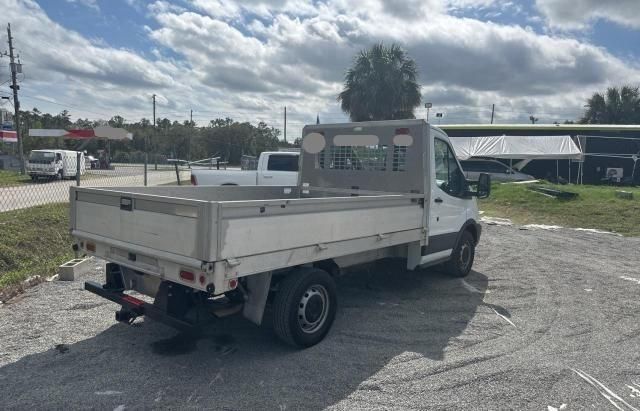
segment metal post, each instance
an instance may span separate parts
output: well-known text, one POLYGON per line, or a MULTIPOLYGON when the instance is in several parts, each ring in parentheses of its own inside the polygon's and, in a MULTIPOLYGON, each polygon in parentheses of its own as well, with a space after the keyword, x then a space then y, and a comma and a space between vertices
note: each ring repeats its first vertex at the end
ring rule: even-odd
POLYGON ((556 184, 559 184, 559 167, 558 160, 556 160, 556 184))
POLYGON ((148 164, 148 153, 145 152, 144 163, 144 186, 147 186, 148 184, 148 176, 147 172, 148 164))
POLYGON ((77 159, 76 166, 77 164, 76 175, 76 186, 80 186, 81 185, 80 180, 81 182, 80 176, 81 178, 81 158, 82 154, 81 152, 77 152, 77 159))
POLYGON ((178 185, 181 185, 179 169, 178 163, 176 161, 175 166, 175 168, 177 180, 178 185))

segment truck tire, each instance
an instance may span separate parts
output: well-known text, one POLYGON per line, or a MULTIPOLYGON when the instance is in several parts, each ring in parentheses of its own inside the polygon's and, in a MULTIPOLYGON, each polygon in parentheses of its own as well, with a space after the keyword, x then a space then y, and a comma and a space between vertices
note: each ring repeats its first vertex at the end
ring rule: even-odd
POLYGON ((337 307, 336 287, 333 278, 326 272, 317 268, 302 268, 291 273, 280 282, 278 291, 275 296, 273 311, 273 325, 276 335, 285 342, 291 345, 299 347, 310 347, 320 342, 327 334, 335 318, 337 307))
POLYGON ((464 277, 468 275, 472 267, 475 255, 475 239, 469 231, 464 231, 451 255, 451 259, 445 263, 445 269, 446 273, 454 277, 464 277))

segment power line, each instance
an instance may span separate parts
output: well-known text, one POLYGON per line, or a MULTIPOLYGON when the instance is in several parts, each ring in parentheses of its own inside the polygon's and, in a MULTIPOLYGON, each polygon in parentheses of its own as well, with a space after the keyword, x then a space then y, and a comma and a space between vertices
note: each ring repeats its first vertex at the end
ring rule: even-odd
POLYGON ((59 106, 66 108, 74 108, 81 111, 99 115, 105 119, 112 117, 103 113, 95 112, 87 109, 72 105, 68 103, 60 102, 60 103, 53 101, 33 96, 28 95, 23 93, 22 96, 28 99, 36 100, 59 106))

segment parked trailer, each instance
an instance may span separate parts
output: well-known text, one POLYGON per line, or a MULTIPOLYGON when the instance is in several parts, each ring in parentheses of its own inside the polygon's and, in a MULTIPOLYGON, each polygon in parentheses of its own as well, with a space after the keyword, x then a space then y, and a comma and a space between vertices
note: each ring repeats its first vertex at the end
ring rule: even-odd
POLYGON ((475 197, 489 194, 489 176, 481 175, 476 191, 471 191, 445 133, 421 120, 392 121, 305 126, 297 186, 286 186, 71 188, 71 230, 77 252, 107 259, 106 284, 87 282, 86 289, 123 305, 116 318, 127 323, 142 314, 185 330, 197 327, 210 312, 220 316, 241 311, 244 317, 260 325, 266 304, 272 304, 274 331, 285 342, 304 348, 322 341, 332 324, 338 307, 334 278, 347 267, 390 257, 403 259, 410 270, 421 266, 444 263, 449 274, 462 277, 470 272, 481 231, 475 197), (154 298, 154 303, 145 302, 130 294, 132 290, 154 298))

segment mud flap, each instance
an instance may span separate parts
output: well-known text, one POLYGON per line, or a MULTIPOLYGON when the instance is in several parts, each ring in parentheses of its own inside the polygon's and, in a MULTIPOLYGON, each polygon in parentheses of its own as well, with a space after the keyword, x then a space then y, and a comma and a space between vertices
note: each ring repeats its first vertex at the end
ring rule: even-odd
POLYGON ((248 300, 244 303, 243 312, 243 316, 250 321, 258 325, 261 324, 267 299, 270 288, 272 274, 269 270, 269 272, 253 275, 247 277, 247 288, 248 300))

